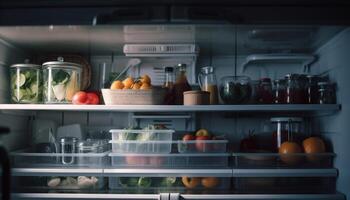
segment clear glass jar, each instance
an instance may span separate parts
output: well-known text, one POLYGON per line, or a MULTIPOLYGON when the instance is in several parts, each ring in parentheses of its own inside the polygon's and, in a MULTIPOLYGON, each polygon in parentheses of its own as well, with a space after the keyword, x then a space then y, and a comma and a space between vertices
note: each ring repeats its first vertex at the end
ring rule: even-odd
POLYGON ((258 92, 259 94, 259 103, 265 104, 269 104, 273 103, 273 97, 272 88, 271 79, 269 78, 262 78, 261 80, 260 78, 260 83, 258 92))
POLYGON ((272 126, 272 131, 273 129, 272 136, 272 150, 278 152, 278 150, 282 143, 288 141, 292 141, 301 136, 302 134, 302 122, 303 122, 302 118, 292 117, 275 117, 277 118, 272 118, 270 119, 272 126))
POLYGON ((43 72, 44 76, 44 97, 45 103, 71 103, 73 95, 80 90, 81 76, 81 69, 82 69, 81 65, 74 63, 64 62, 62 57, 58 57, 58 61, 47 62, 43 64, 44 70, 43 72))
POLYGON ((251 97, 249 101, 250 104, 258 104, 259 102, 260 97, 259 90, 260 84, 260 80, 253 80, 250 82, 251 86, 251 97))
POLYGON ((15 64, 10 67, 11 85, 11 99, 13 103, 37 103, 41 102, 42 94, 42 73, 40 65, 30 64, 15 64))
POLYGON ((216 76, 215 74, 214 67, 210 66, 205 67, 201 68, 200 72, 198 75, 198 82, 200 86, 202 91, 206 91, 210 93, 210 104, 218 104, 218 93, 216 76))
POLYGON ((226 76, 221 79, 220 90, 220 94, 221 98, 225 104, 243 104, 249 102, 249 101, 251 97, 251 91, 252 91, 250 83, 250 78, 246 76, 226 76))
POLYGON ((285 104, 286 102, 286 81, 283 79, 277 79, 275 80, 274 81, 274 86, 273 90, 274 98, 274 103, 279 104, 285 104))
POLYGON ((60 139, 60 150, 62 157, 62 164, 74 164, 75 162, 75 156, 69 155, 72 154, 77 153, 77 145, 78 139, 74 137, 64 137, 60 139))
POLYGON ((331 83, 327 82, 319 82, 318 85, 318 103, 321 104, 332 104, 336 103, 335 85, 331 83))
POLYGON ((304 79, 299 76, 301 75, 295 74, 288 74, 285 76, 286 84, 286 103, 291 104, 303 104, 307 103, 307 97, 304 83, 300 80, 304 79))
POLYGON ((319 78, 318 76, 308 75, 307 78, 308 79, 307 86, 307 93, 308 97, 307 99, 307 103, 312 104, 317 104, 318 102, 318 84, 319 78))

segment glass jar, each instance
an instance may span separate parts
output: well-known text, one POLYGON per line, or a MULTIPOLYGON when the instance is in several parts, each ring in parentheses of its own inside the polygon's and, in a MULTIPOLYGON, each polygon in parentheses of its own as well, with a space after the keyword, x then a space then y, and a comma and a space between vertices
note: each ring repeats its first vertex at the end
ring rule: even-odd
POLYGON ((331 83, 327 82, 319 82, 318 85, 318 103, 321 104, 332 104, 336 103, 335 85, 331 83))
POLYGON ((250 82, 251 86, 251 97, 249 101, 250 104, 258 104, 259 102, 260 97, 259 90, 260 84, 260 80, 253 80, 250 82))
POLYGON ((269 104, 273 103, 273 97, 272 88, 271 79, 269 78, 263 78, 260 80, 259 91, 258 89, 259 99, 259 103, 265 104, 269 104))
POLYGON ((221 79, 220 90, 220 94, 221 98, 225 104, 242 104, 246 103, 250 100, 251 96, 251 91, 250 78, 246 76, 226 76, 221 79))
POLYGON ((286 84, 286 103, 291 104, 303 104, 307 103, 306 92, 304 87, 305 87, 304 83, 302 82, 303 78, 299 76, 301 75, 295 74, 288 74, 285 76, 286 84))
POLYGON ((41 101, 42 93, 42 73, 40 65, 30 64, 24 63, 26 64, 15 64, 10 67, 11 87, 11 99, 13 103, 38 103, 41 101))
POLYGON ((304 74, 299 74, 298 76, 298 80, 300 87, 301 91, 300 96, 301 96, 300 100, 302 104, 306 104, 310 103, 308 101, 308 76, 304 74))
POLYGON ((210 104, 218 104, 218 93, 216 77, 214 69, 212 66, 206 66, 208 67, 203 67, 198 75, 198 82, 200 86, 202 91, 206 91, 210 93, 210 104))
POLYGON ((75 156, 69 154, 72 154, 77 153, 77 145, 78 139, 74 137, 64 137, 60 139, 60 150, 62 157, 62 164, 73 164, 75 161, 75 156))
POLYGON ((272 118, 270 119, 272 126, 272 131, 273 129, 272 136, 272 150, 278 152, 278 150, 282 143, 288 141, 292 141, 299 136, 300 138, 302 131, 302 118, 290 117, 275 117, 277 118, 272 118))
POLYGON ((283 79, 277 79, 275 80, 274 81, 274 87, 273 91, 274 97, 274 103, 279 104, 285 104, 286 102, 286 81, 283 79))
POLYGON ((81 72, 82 66, 78 64, 74 63, 64 62, 62 57, 58 57, 58 61, 47 62, 43 64, 44 69, 43 74, 44 72, 44 95, 45 103, 70 103, 74 94, 80 90, 81 72))
POLYGON ((185 64, 178 64, 177 66, 179 71, 176 81, 173 88, 173 92, 175 99, 175 104, 178 105, 183 105, 184 96, 184 92, 192 90, 192 89, 187 79, 186 72, 187 65, 185 64))
POLYGON ((168 88, 166 89, 170 90, 172 89, 175 82, 175 77, 174 68, 172 67, 166 66, 168 67, 164 67, 164 79, 163 88, 168 88))
POLYGON ((307 86, 307 93, 308 97, 307 99, 307 103, 312 104, 317 104, 318 102, 318 84, 319 78, 318 76, 308 75, 307 78, 308 79, 307 86))

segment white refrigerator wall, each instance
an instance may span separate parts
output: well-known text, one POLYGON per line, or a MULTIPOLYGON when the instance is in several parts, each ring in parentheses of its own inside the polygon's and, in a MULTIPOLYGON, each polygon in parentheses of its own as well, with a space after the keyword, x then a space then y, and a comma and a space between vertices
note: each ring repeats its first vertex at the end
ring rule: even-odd
POLYGON ((337 155, 335 162, 335 167, 339 169, 339 177, 337 183, 337 190, 349 196, 350 196, 350 192, 349 188, 350 182, 350 165, 349 146, 350 136, 349 132, 350 128, 350 71, 350 58, 349 54, 350 48, 350 29, 348 28, 339 34, 319 49, 318 49, 316 53, 319 57, 319 61, 311 67, 313 74, 329 73, 330 79, 337 83, 337 100, 342 106, 341 111, 335 114, 319 116, 319 117, 315 119, 314 128, 315 130, 319 130, 323 135, 325 137, 331 141, 334 151, 337 155))

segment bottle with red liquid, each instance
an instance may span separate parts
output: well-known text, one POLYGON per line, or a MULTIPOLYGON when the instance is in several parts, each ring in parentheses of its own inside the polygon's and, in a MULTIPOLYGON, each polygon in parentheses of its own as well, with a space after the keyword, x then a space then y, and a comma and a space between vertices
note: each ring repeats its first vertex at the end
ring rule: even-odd
POLYGON ((178 64, 177 66, 179 71, 179 75, 177 76, 176 81, 173 87, 173 90, 175 98, 175 104, 178 105, 183 105, 184 94, 182 94, 186 91, 190 91, 191 89, 191 87, 189 83, 188 82, 186 74, 186 64, 178 64))
POLYGON ((175 95, 173 90, 175 82, 175 77, 174 68, 169 66, 165 67, 164 68, 165 75, 164 79, 163 88, 167 89, 164 101, 164 104, 168 105, 172 105, 175 104, 175 95))

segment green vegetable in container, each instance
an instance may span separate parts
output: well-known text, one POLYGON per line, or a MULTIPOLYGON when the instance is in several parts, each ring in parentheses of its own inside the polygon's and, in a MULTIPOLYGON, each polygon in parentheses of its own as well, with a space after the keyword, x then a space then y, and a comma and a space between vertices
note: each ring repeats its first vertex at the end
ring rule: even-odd
POLYGON ((140 177, 138 181, 138 186, 140 187, 147 188, 151 186, 152 182, 152 178, 148 177, 140 177))
POLYGON ((160 180, 160 185, 158 186, 163 187, 170 187, 175 186, 177 179, 176 177, 164 177, 166 178, 162 178, 161 182, 160 180))

